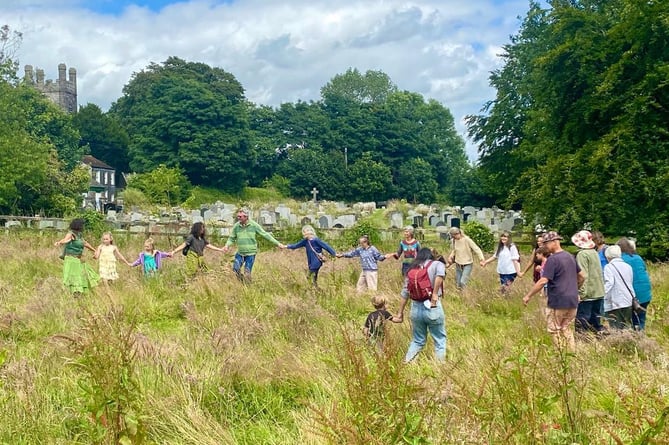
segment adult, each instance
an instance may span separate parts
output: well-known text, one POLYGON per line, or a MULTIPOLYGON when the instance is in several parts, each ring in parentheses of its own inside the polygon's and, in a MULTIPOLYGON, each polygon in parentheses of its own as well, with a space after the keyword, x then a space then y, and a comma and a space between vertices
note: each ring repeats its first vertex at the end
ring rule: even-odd
POLYGON ((305 225, 302 229, 302 234, 303 238, 299 241, 288 245, 285 247, 292 250, 304 247, 306 252, 309 274, 312 280, 313 286, 317 288, 318 273, 325 260, 324 251, 328 252, 331 256, 336 256, 335 250, 327 243, 317 237, 314 228, 310 225, 305 225))
POLYGON ((520 255, 518 250, 513 242, 509 232, 504 231, 501 235, 496 252, 489 259, 480 262, 481 267, 485 267, 490 262, 497 260, 497 273, 499 274, 501 289, 500 287, 501 294, 506 294, 520 272, 520 255))
POLYGON ((537 282, 539 279, 542 266, 542 260, 537 259, 537 253, 539 248, 543 246, 543 234, 537 234, 534 241, 532 246, 531 259, 528 263, 524 270, 518 273, 518 277, 522 278, 531 268, 533 272, 533 282, 537 282))
MULTIPOLYGON (((647 309, 652 298, 652 294, 650 278, 644 261, 641 256, 637 253, 635 244, 627 238, 623 237, 616 244, 621 248, 621 257, 623 261, 631 266, 633 273, 633 289, 637 299, 643 308, 647 309)), ((646 309, 638 313, 633 310, 632 317, 632 322, 635 329, 642 331, 645 329, 646 315, 646 309)))
POLYGON ((210 244, 206 237, 206 228, 203 222, 195 222, 192 226, 190 232, 185 241, 170 252, 167 256, 172 256, 185 249, 186 255, 185 269, 187 277, 193 277, 199 272, 206 272, 208 269, 204 260, 204 253, 205 249, 210 249, 215 251, 224 252, 224 249, 210 244))
POLYGON ((415 258, 420 247, 420 243, 414 237, 414 226, 406 226, 404 229, 404 238, 400 241, 398 249, 395 253, 387 254, 385 256, 387 260, 392 257, 396 259, 403 257, 401 268, 402 276, 405 277, 410 265, 415 258))
POLYGON ((470 238, 463 233, 459 227, 452 227, 449 231, 451 239, 451 251, 448 258, 447 265, 456 264, 456 271, 455 276, 456 286, 459 290, 463 290, 466 286, 470 278, 472 272, 475 255, 480 262, 485 260, 484 256, 479 246, 470 238))
POLYGON ((237 245, 237 251, 234 258, 233 269, 238 279, 250 281, 252 270, 258 250, 256 236, 259 235, 283 250, 286 246, 276 240, 271 234, 267 232, 256 222, 249 218, 249 211, 245 209, 240 209, 237 213, 237 221, 233 226, 231 233, 223 249, 224 252, 228 252, 233 243, 237 245), (243 264, 245 271, 244 275, 240 272, 243 264))
POLYGON ((635 296, 633 286, 633 271, 631 266, 623 261, 621 257, 621 248, 617 245, 607 246, 605 254, 609 263, 604 268, 604 277, 605 291, 604 308, 609 325, 612 328, 620 330, 632 327, 632 310, 633 300, 635 296))
POLYGON ((585 276, 585 280, 583 284, 579 289, 579 303, 576 318, 576 331, 580 333, 592 332, 599 333, 605 330, 601 323, 601 318, 603 314, 604 290, 603 271, 598 253, 595 249, 596 245, 593 239, 592 233, 586 230, 582 230, 573 235, 571 238, 572 243, 580 249, 576 254, 576 261, 585 276))
POLYGON ((605 251, 608 246, 605 242, 603 234, 599 231, 592 231, 592 239, 595 244, 599 257, 602 271, 608 262, 608 261, 605 255, 605 251))
POLYGON ((523 298, 523 302, 526 306, 533 295, 539 293, 546 284, 547 298, 547 306, 545 310, 547 330, 551 336, 554 343, 559 349, 565 348, 571 352, 575 352, 574 325, 579 299, 579 287, 583 284, 585 277, 572 255, 561 248, 560 242, 563 238, 556 231, 550 231, 543 236, 544 246, 548 248, 551 254, 547 259, 540 278, 523 298))
MULTIPOLYGON (((412 338, 405 357, 405 363, 413 360, 426 344, 428 332, 433 339, 435 358, 440 361, 445 360, 447 336, 445 325, 445 315, 441 300, 446 269, 445 264, 433 259, 432 252, 430 248, 421 248, 418 252, 416 257, 410 266, 408 270, 426 267, 432 288, 430 299, 423 302, 411 300, 410 318, 412 327, 412 338)), ((404 311, 409 299, 408 282, 407 279, 401 295, 402 301, 397 316, 399 322, 403 320, 404 311)))
POLYGON ((64 246, 62 254, 62 258, 64 262, 63 269, 63 283, 68 290, 76 296, 89 291, 97 285, 100 279, 99 275, 95 271, 89 264, 82 261, 83 250, 87 249, 94 253, 97 250, 83 238, 84 219, 77 218, 71 221, 68 233, 60 240, 55 242, 55 246, 64 246))
POLYGON ((356 291, 361 294, 367 290, 376 291, 378 287, 378 262, 385 260, 385 256, 379 252, 377 248, 371 245, 368 236, 364 235, 358 239, 358 247, 345 253, 337 254, 337 257, 344 257, 346 258, 359 257, 362 270, 356 285, 356 291))

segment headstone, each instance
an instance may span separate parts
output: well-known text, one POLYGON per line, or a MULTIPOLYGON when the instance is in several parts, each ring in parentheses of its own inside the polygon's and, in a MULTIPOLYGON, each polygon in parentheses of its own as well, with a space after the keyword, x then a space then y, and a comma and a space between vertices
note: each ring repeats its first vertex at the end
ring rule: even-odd
POLYGON ((393 228, 403 228, 404 224, 404 220, 402 212, 396 211, 391 213, 390 218, 390 227, 393 228))
POLYGON ((451 217, 450 220, 450 227, 455 227, 460 228, 460 219, 457 217, 451 217))
POLYGON ((301 219, 301 225, 310 225, 312 222, 310 218, 306 216, 301 219))
POLYGON ((343 228, 348 228, 352 227, 355 223, 356 219, 356 216, 352 214, 347 214, 349 215, 342 215, 337 218, 333 221, 333 227, 337 227, 337 223, 338 224, 343 228))
POLYGON ((54 221, 50 220, 40 220, 38 224, 38 229, 53 228, 54 226, 54 221))
POLYGON ((413 217, 413 223, 415 227, 419 227, 422 228, 424 223, 424 217, 421 215, 417 215, 413 217))
POLYGON ((5 228, 9 228, 16 227, 20 228, 22 225, 20 221, 14 220, 10 220, 5 222, 5 228))
POLYGON ((214 212, 208 209, 202 213, 203 220, 207 222, 208 222, 212 220, 214 216, 214 212))
POLYGON ((434 227, 438 224, 437 223, 441 222, 441 217, 438 215, 431 215, 429 218, 429 224, 434 227))
POLYGON ((321 215, 318 220, 319 228, 323 229, 327 229, 330 228, 332 217, 328 215, 321 215))
POLYGON ((130 216, 130 221, 133 222, 138 222, 142 220, 143 216, 141 213, 137 212, 132 212, 130 216))
POLYGON ((280 205, 276 207, 275 211, 280 215, 280 219, 281 219, 290 220, 291 210, 289 207, 282 205, 280 205))
POLYGON ((317 202, 317 196, 319 192, 317 188, 315 187, 313 187, 311 191, 312 197, 313 197, 313 201, 314 203, 317 202))

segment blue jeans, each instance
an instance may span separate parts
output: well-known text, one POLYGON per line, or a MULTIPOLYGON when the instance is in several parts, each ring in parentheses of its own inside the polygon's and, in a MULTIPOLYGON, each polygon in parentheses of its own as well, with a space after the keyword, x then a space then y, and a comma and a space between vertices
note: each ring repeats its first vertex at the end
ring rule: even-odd
POLYGON ((445 314, 440 300, 437 304, 437 308, 427 309, 422 302, 411 301, 411 309, 410 318, 412 325, 412 339, 405 357, 405 362, 411 362, 426 344, 428 331, 434 341, 435 353, 436 359, 442 361, 445 359, 447 337, 445 327, 445 314))
POLYGON ((249 278, 254 264, 255 255, 249 255, 243 256, 236 252, 233 265, 233 270, 237 275, 238 277, 242 277, 240 272, 243 263, 245 269, 245 275, 249 278))
POLYGON ((601 299, 580 301, 578 306, 576 318, 576 331, 583 332, 591 331, 598 332, 604 329, 600 320, 603 315, 603 304, 604 300, 602 297, 601 299))
POLYGON ((458 289, 463 289, 466 285, 471 275, 473 267, 472 263, 465 265, 461 265, 456 263, 456 271, 455 273, 456 285, 458 289))
MULTIPOLYGON (((633 311, 632 314, 632 319, 633 325, 635 330, 643 331, 645 328, 646 315, 646 311, 644 311, 637 313, 633 311)), ((650 302, 640 303, 643 308, 647 309, 650 302)))

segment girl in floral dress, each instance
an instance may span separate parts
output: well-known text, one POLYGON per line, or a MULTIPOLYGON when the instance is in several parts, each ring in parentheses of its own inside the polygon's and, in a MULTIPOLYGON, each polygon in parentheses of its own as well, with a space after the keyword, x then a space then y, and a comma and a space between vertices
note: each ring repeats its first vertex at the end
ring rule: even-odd
POLYGON ((99 262, 99 275, 106 285, 119 278, 116 266, 116 260, 117 258, 124 262, 126 265, 130 265, 113 242, 113 238, 111 232, 105 232, 102 237, 102 243, 96 248, 95 257, 99 262))

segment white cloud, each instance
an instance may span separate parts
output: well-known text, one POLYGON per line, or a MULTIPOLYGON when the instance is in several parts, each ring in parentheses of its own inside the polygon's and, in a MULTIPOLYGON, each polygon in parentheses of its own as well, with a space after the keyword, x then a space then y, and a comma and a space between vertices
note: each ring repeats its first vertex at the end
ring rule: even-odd
MULTIPOLYGON (((94 103, 106 109, 121 96, 123 87, 133 74, 153 62, 162 62, 172 55, 222 68, 234 75, 245 87, 248 98, 257 103, 277 105, 283 102, 318 100, 320 88, 335 75, 349 68, 383 70, 402 89, 418 92, 441 102, 452 111, 459 132, 465 136, 464 116, 477 112, 494 94, 487 81, 488 73, 502 64, 497 54, 519 26, 518 16, 524 16, 528 2, 517 0, 416 0, 412 1, 390 0, 288 0, 284 1, 244 0, 222 4, 196 0, 172 4, 155 13, 146 7, 129 6, 118 16, 96 14, 80 6, 83 1, 16 0, 0 7, 0 18, 13 29, 23 32, 23 42, 18 54, 21 64, 30 64, 44 69, 48 78, 56 78, 57 64, 64 63, 77 69, 79 104, 94 103)), ((476 150, 469 142, 466 148, 471 159, 476 159, 476 150)))

